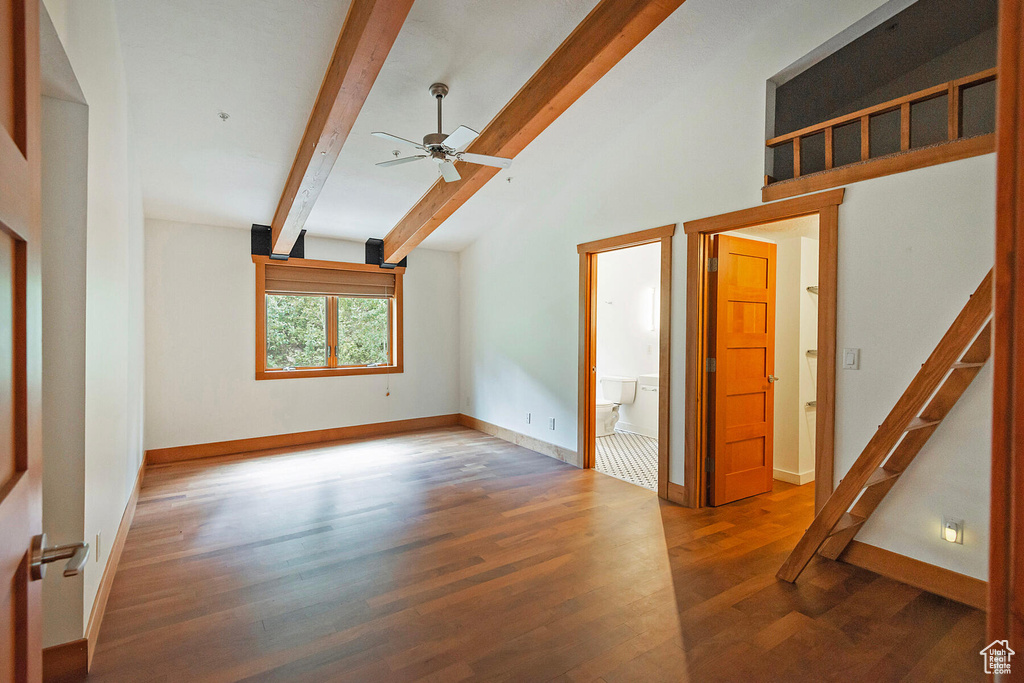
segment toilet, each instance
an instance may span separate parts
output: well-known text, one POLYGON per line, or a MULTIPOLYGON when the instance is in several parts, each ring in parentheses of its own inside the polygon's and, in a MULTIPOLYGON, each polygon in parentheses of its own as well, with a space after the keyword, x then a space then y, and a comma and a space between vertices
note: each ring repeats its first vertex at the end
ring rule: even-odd
POLYGON ((636 393, 636 378, 620 376, 605 376, 600 379, 601 393, 605 399, 596 403, 596 437, 608 436, 614 433, 615 426, 618 421, 620 404, 633 404, 636 393))

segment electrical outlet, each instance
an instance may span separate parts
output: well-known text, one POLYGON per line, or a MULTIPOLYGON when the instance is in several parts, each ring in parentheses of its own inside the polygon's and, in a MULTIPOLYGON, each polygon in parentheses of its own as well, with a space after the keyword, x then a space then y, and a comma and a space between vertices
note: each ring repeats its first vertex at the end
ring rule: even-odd
POLYGON ((842 356, 842 369, 849 369, 858 370, 860 362, 860 348, 844 348, 842 356))
POLYGON ((94 561, 98 563, 100 561, 101 549, 101 532, 97 532, 95 539, 95 544, 94 561))
POLYGON ((555 418, 551 417, 550 419, 549 417, 549 429, 554 431, 555 427, 555 418))
POLYGON ((532 417, 531 413, 527 412, 526 415, 526 423, 530 425, 532 417))

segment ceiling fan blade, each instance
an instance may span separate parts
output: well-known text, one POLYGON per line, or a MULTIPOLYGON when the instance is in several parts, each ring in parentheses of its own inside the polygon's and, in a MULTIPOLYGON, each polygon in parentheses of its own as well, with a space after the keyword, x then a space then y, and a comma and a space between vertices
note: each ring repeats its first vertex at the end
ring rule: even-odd
POLYGON ((439 163, 440 172, 443 178, 446 182, 455 182, 462 178, 451 161, 444 161, 439 163))
POLYGON ((386 167, 398 165, 426 158, 426 155, 418 155, 414 156, 394 159, 374 164, 380 167, 386 167))
POLYGON ((449 148, 457 151, 461 151, 467 147, 480 134, 467 126, 460 126, 444 140, 444 145, 449 148))
POLYGON ((512 165, 512 159, 469 153, 460 153, 458 159, 471 163, 507 169, 512 165))
POLYGON ((418 143, 384 132, 372 132, 371 134, 377 137, 395 142, 398 142, 410 145, 419 149, 423 149, 422 145, 418 143))

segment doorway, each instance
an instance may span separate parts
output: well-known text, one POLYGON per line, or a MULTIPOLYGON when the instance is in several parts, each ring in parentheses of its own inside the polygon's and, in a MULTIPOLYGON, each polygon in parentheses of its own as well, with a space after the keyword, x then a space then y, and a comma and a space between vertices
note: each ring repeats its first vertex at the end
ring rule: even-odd
POLYGON ((708 444, 706 495, 709 505, 716 506, 774 490, 776 481, 813 488, 816 396, 818 216, 812 215, 711 235, 711 254, 717 267, 709 268, 707 331, 709 355, 707 428, 708 444))
POLYGON ((657 491, 660 497, 668 498, 671 277, 672 238, 676 226, 671 225, 577 245, 580 258, 580 320, 578 445, 582 467, 596 469, 657 491), (610 335, 598 341, 602 318, 610 335), (633 352, 623 352, 623 347, 631 347, 633 352), (606 278, 600 276, 602 262, 606 278))
MULTIPOLYGON (((838 209, 845 191, 841 189, 684 223, 687 239, 687 343, 684 470, 684 499, 690 507, 720 504, 772 489, 773 478, 800 484, 802 479, 815 477, 815 511, 820 509, 833 490, 833 464, 838 233, 838 209), (776 330, 777 300, 778 247, 749 249, 750 244, 778 242, 769 236, 781 230, 799 236, 801 222, 795 219, 817 222, 816 284, 804 283, 800 304, 815 302, 813 346, 806 332, 796 334, 804 355, 782 378, 775 365, 776 330), (777 467, 774 445, 776 377, 788 383, 786 410, 802 411, 803 422, 797 422, 795 428, 807 430, 813 456, 800 463, 799 444, 788 452, 788 467, 777 467), (761 336, 751 336, 746 328, 761 321, 761 336), (761 264, 760 281, 749 266, 756 261, 761 264), (743 299, 761 298, 762 305, 747 305, 743 299), (732 285, 719 288, 721 274, 732 285), (742 355, 748 367, 736 362, 736 354, 742 355), (803 379, 814 385, 810 394, 803 379), (723 354, 733 354, 731 366, 723 354), (733 254, 723 261, 724 249, 733 254), (724 363, 719 372, 719 355, 724 363), (758 280, 760 289, 750 286, 758 280)), ((793 280, 793 264, 786 265, 786 278, 793 280)))

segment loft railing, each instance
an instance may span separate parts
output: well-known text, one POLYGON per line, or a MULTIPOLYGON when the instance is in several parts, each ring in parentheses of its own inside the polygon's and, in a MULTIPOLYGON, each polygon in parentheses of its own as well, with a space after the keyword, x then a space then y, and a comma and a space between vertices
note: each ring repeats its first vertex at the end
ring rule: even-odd
MULTIPOLYGON (((963 138, 963 108, 962 93, 964 89, 996 80, 997 70, 993 68, 975 74, 932 87, 789 133, 766 140, 766 147, 774 149, 788 145, 792 145, 793 167, 793 179, 801 178, 801 141, 824 132, 824 167, 826 171, 837 167, 834 163, 835 150, 834 133, 835 129, 860 121, 860 158, 840 165, 843 166, 871 159, 871 120, 876 117, 896 111, 900 111, 900 152, 911 150, 911 106, 944 96, 948 97, 947 128, 947 143, 963 138)), ((778 181, 770 176, 766 176, 766 186, 778 181)))

